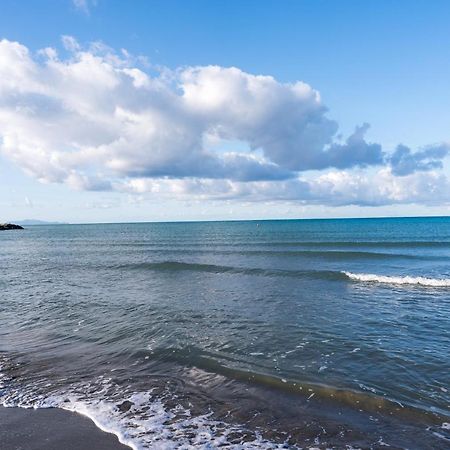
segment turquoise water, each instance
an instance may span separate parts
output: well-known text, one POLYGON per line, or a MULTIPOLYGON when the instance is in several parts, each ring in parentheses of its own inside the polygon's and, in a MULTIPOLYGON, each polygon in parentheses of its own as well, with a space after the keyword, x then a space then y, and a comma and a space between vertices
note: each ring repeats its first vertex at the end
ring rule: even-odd
POLYGON ((23 231, 5 231, 0 233, 0 399, 7 406, 60 407, 88 414, 103 428, 114 432, 133 448, 343 448, 347 445, 356 448, 450 448, 450 218, 406 218, 402 219, 369 219, 33 226, 23 231))

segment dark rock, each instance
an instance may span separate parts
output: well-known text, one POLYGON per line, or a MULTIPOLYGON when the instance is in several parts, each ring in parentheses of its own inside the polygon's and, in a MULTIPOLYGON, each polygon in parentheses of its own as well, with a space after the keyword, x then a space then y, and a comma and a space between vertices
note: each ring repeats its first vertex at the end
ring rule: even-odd
POLYGON ((122 412, 127 412, 134 404, 134 403, 127 400, 125 401, 119 405, 117 405, 119 410, 122 412))
POLYGON ((21 229, 25 229, 22 226, 13 224, 6 223, 4 224, 0 224, 0 230, 10 230, 21 229))

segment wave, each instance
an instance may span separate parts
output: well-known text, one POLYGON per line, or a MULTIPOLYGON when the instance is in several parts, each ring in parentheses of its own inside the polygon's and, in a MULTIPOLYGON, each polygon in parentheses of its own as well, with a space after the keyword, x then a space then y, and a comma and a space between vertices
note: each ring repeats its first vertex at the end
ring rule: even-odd
POLYGON ((350 279, 355 281, 370 282, 374 282, 390 284, 407 285, 415 285, 435 287, 450 287, 450 279, 429 278, 425 277, 399 276, 388 276, 372 274, 357 273, 347 272, 341 272, 346 275, 350 279))
MULTIPOLYGON (((276 433, 271 427, 265 428, 258 419, 256 428, 251 422, 231 415, 227 404, 221 414, 215 414, 211 408, 198 407, 191 403, 188 391, 174 392, 168 388, 168 380, 161 379, 162 383, 150 385, 146 388, 142 385, 133 387, 119 382, 109 375, 102 375, 93 380, 74 382, 64 387, 49 383, 43 379, 30 384, 6 375, 1 383, 2 373, 12 362, 2 367, 0 358, 0 404, 6 407, 38 408, 59 408, 87 416, 102 430, 116 435, 120 442, 135 450, 154 449, 197 449, 226 448, 232 450, 258 449, 305 448, 300 442, 287 446, 288 435, 276 433)), ((436 429, 441 423, 443 431, 449 421, 449 416, 397 402, 386 397, 365 392, 339 388, 315 383, 305 383, 297 380, 285 379, 261 373, 229 368, 213 362, 208 362, 201 372, 220 375, 222 385, 226 379, 244 382, 239 389, 247 389, 248 384, 296 395, 303 403, 315 399, 307 407, 313 416, 326 405, 330 417, 336 412, 340 415, 346 406, 384 417, 393 416, 400 420, 407 420, 411 425, 420 424, 421 428, 428 424, 430 429, 436 429)), ((188 373, 192 372, 192 367, 186 367, 188 373)), ((193 368, 198 368, 196 363, 193 368)))
MULTIPOLYGON (((218 418, 210 408, 200 410, 191 403, 188 396, 183 399, 183 395, 175 394, 159 387, 151 387, 145 390, 135 390, 106 376, 100 376, 96 380, 74 383, 63 388, 56 386, 45 395, 41 390, 39 384, 33 385, 5 383, 0 394, 0 405, 8 407, 35 408, 57 408, 81 414, 91 419, 99 429, 116 435, 121 443, 134 450, 187 448, 205 450, 222 447, 232 450, 258 449, 263 450, 289 448, 293 449, 306 448, 294 444, 287 446, 282 436, 271 432, 270 426, 266 429, 259 424, 255 429, 250 422, 235 420, 229 414, 223 419, 218 418)), ((297 396, 301 402, 308 402, 314 397, 319 403, 308 403, 308 410, 313 411, 327 406, 330 417, 348 407, 385 417, 393 416, 400 420, 406 420, 412 425, 435 427, 442 423, 444 430, 449 420, 448 415, 415 407, 373 393, 340 388, 314 383, 306 383, 245 370, 233 369, 217 364, 208 364, 203 370, 235 380, 252 385, 297 396)))
MULTIPOLYGON (((359 388, 341 387, 323 383, 309 379, 299 379, 294 375, 291 379, 287 373, 285 378, 268 373, 267 368, 261 365, 253 364, 253 369, 245 369, 236 367, 237 360, 223 353, 213 353, 194 347, 189 347, 183 349, 170 347, 165 349, 151 351, 151 356, 189 368, 195 368, 206 373, 222 376, 229 380, 246 383, 265 389, 277 390, 306 399, 313 393, 315 397, 327 402, 329 406, 333 405, 338 408, 345 406, 368 412, 413 419, 424 424, 434 424, 446 421, 450 418, 445 410, 437 407, 429 408, 416 402, 412 398, 410 401, 398 400, 376 391, 372 388, 359 384, 359 388)), ((141 357, 150 353, 141 350, 135 354, 141 357)))
POLYGON ((375 282, 388 284, 407 285, 416 285, 434 287, 450 287, 450 278, 435 278, 404 276, 391 276, 361 273, 354 273, 347 271, 319 270, 296 270, 255 268, 196 263, 173 261, 165 261, 161 262, 155 262, 133 263, 114 267, 121 269, 134 270, 144 270, 176 273, 181 271, 200 272, 216 274, 238 274, 252 276, 283 277, 288 277, 334 281, 351 280, 365 282, 375 282))
POLYGON ((222 447, 232 450, 244 450, 251 449, 270 450, 286 448, 285 442, 277 442, 263 438, 259 431, 250 431, 245 425, 229 423, 214 419, 211 411, 201 414, 194 414, 190 409, 183 406, 177 401, 167 404, 164 398, 154 395, 153 390, 133 392, 124 392, 123 386, 116 385, 109 379, 102 379, 95 384, 87 383, 67 391, 57 392, 46 397, 41 394, 14 392, 0 398, 0 404, 5 407, 38 408, 57 408, 77 413, 91 419, 97 427, 103 431, 116 435, 120 442, 134 450, 184 448, 205 450, 222 447))
POLYGON ((230 266, 216 265, 212 264, 192 263, 176 261, 164 261, 160 262, 148 262, 124 264, 115 267, 121 269, 158 271, 169 272, 188 271, 212 273, 227 273, 264 275, 268 272, 264 269, 252 268, 243 268, 230 266))
POLYGON ((322 249, 315 250, 311 249, 305 250, 280 250, 262 249, 254 250, 228 249, 227 246, 219 246, 220 248, 205 249, 200 246, 194 246, 183 248, 172 246, 168 248, 156 245, 151 247, 152 253, 167 254, 168 251, 172 254, 199 254, 230 255, 280 257, 296 257, 319 258, 330 260, 378 259, 396 259, 400 258, 405 259, 441 259, 441 256, 426 256, 403 253, 395 253, 375 251, 330 250, 322 249))
POLYGON ((162 262, 150 262, 123 264, 113 267, 122 270, 143 270, 167 272, 177 272, 182 271, 201 272, 217 274, 235 274, 265 276, 274 276, 317 279, 336 280, 346 279, 342 272, 337 271, 317 270, 295 270, 273 269, 254 268, 230 266, 172 261, 164 261, 162 262))

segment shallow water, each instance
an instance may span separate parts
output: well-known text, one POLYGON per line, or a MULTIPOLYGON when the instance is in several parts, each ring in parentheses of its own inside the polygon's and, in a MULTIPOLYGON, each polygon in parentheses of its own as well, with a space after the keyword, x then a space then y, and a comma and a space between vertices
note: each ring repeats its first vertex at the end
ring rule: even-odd
POLYGON ((38 226, 0 233, 0 399, 6 405, 67 408, 91 416, 100 427, 117 433, 122 441, 136 448, 343 448, 347 446, 355 448, 450 448, 450 218, 416 218, 412 219, 378 219, 38 226))

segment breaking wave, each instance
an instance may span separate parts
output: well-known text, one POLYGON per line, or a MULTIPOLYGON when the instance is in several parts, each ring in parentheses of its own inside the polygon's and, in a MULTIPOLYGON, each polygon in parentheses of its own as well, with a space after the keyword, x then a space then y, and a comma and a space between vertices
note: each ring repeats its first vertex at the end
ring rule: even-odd
POLYGON ((356 281, 369 282, 374 282, 390 284, 405 285, 415 285, 435 287, 450 287, 450 279, 445 279, 421 277, 403 276, 388 276, 372 274, 355 273, 344 271, 342 273, 352 280, 356 281))
MULTIPOLYGON (((100 430, 117 435, 120 442, 134 450, 153 449, 157 450, 182 449, 190 450, 199 449, 205 450, 223 447, 234 450, 258 449, 262 450, 287 448, 284 442, 278 443, 266 439, 258 432, 247 430, 245 426, 231 424, 213 418, 213 413, 196 414, 176 401, 170 406, 166 404, 165 399, 154 395, 153 388, 145 392, 123 392, 123 388, 112 383, 110 379, 99 379, 100 386, 82 385, 71 391, 59 392, 47 396, 19 390, 0 397, 0 404, 5 407, 39 408, 57 408, 78 413, 91 419, 100 430), (94 390, 89 396, 85 394, 94 390)), ((297 448, 295 445, 288 448, 297 448)))

